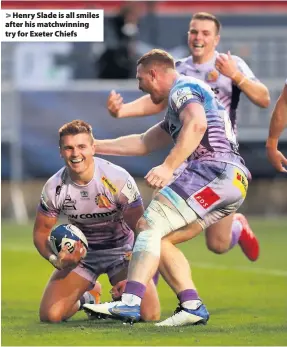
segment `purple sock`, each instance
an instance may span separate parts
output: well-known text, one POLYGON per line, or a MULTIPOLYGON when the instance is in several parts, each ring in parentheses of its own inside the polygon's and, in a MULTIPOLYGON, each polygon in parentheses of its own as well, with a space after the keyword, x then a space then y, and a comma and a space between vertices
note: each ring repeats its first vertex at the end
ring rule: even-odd
POLYGON ((144 294, 146 290, 146 286, 139 282, 133 281, 127 281, 126 286, 124 292, 126 294, 132 294, 137 296, 141 298, 143 298, 144 294))
POLYGON ((187 289, 183 291, 182 291, 177 294, 177 296, 181 304, 184 302, 192 300, 199 300, 198 294, 196 290, 191 289, 187 289))
POLYGON ((242 231, 242 224, 237 220, 233 220, 232 225, 232 235, 231 242, 229 248, 229 250, 233 248, 238 242, 239 239, 242 231))
POLYGON ((153 281, 155 285, 156 286, 157 286, 159 279, 160 273, 157 269, 157 271, 153 277, 153 281))

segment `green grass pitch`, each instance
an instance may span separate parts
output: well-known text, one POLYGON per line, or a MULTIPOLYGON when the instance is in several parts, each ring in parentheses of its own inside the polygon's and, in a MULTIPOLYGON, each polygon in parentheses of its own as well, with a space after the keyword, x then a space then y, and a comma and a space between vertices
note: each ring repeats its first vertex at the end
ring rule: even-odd
MULTIPOLYGON (((251 225, 260 239, 261 247, 261 257, 255 264, 248 261, 237 247, 226 255, 214 255, 206 249, 203 235, 185 244, 180 247, 188 258, 192 266, 194 279, 200 294, 212 316, 207 326, 168 328, 155 327, 152 323, 138 323, 133 326, 125 325, 118 321, 109 320, 103 321, 88 321, 83 312, 76 314, 70 321, 56 325, 40 323, 38 317, 38 308, 43 289, 52 271, 52 266, 38 254, 32 243, 32 225, 20 227, 10 223, 2 222, 2 346, 81 346, 160 345, 203 346, 211 345, 248 346, 286 345, 287 341, 287 225, 287 219, 267 220, 251 219, 251 225)), ((175 296, 161 278, 159 292, 162 308, 162 318, 167 318, 176 307, 177 303, 175 296)), ((103 300, 109 300, 110 286, 105 276, 100 276, 104 291, 103 300)))

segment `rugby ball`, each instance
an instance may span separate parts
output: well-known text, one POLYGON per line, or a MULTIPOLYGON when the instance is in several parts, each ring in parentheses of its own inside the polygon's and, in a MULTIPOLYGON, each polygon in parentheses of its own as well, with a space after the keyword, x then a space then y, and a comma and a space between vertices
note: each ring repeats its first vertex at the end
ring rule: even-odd
POLYGON ((52 229, 49 236, 49 241, 51 248, 56 256, 61 250, 63 246, 67 246, 70 253, 74 252, 74 243, 80 240, 84 247, 83 259, 87 252, 88 247, 88 243, 86 238, 82 231, 77 227, 71 224, 61 224, 52 229))

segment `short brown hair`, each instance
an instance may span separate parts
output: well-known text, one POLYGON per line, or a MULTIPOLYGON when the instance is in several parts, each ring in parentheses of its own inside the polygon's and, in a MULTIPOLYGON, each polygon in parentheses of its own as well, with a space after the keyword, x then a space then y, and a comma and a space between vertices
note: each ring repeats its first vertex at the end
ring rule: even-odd
POLYGON ((205 12, 198 12, 193 15, 191 21, 194 20, 209 20, 215 23, 217 34, 219 34, 221 29, 221 24, 217 18, 212 14, 205 12))
POLYGON ((152 50, 146 53, 137 61, 137 65, 141 64, 145 67, 153 63, 157 63, 161 65, 165 65, 168 68, 175 68, 175 63, 173 57, 167 52, 161 49, 152 49, 152 50))
POLYGON ((74 120, 70 122, 63 125, 59 130, 59 146, 61 146, 61 139, 63 136, 70 135, 84 134, 83 133, 90 135, 93 143, 94 139, 92 131, 92 126, 84 121, 82 120, 74 120))

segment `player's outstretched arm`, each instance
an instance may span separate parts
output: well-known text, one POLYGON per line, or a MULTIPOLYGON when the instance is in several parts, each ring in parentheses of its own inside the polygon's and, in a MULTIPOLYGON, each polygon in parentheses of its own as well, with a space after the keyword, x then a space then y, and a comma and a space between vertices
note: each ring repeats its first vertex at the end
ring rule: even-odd
MULTIPOLYGON (((233 84, 235 84, 250 100, 252 102, 258 106, 263 108, 267 108, 270 103, 270 97, 268 89, 264 84, 258 81, 250 79, 239 70, 235 61, 232 57, 230 52, 227 54, 220 54, 216 61, 215 65, 217 70, 224 75, 232 80, 233 84)), ((253 74, 249 68, 244 61, 241 61, 242 66, 248 71, 253 74)))
POLYGON ((123 99, 121 95, 113 90, 110 94, 107 101, 107 108, 111 116, 116 118, 139 117, 153 115, 159 113, 166 108, 168 102, 163 102, 157 105, 152 102, 150 95, 146 95, 135 100, 129 103, 123 103, 123 99))
POLYGON ((171 142, 171 137, 161 127, 159 123, 149 129, 143 134, 137 134, 120 137, 116 139, 108 140, 95 140, 95 154, 111 155, 124 156, 143 156, 166 146, 171 142))
POLYGON ((273 110, 269 128, 269 135, 266 143, 267 155, 271 163, 278 171, 283 172, 287 172, 287 170, 283 167, 287 165, 287 158, 277 149, 278 143, 280 136, 283 131, 287 126, 287 84, 285 84, 283 90, 276 103, 274 110, 273 110))

